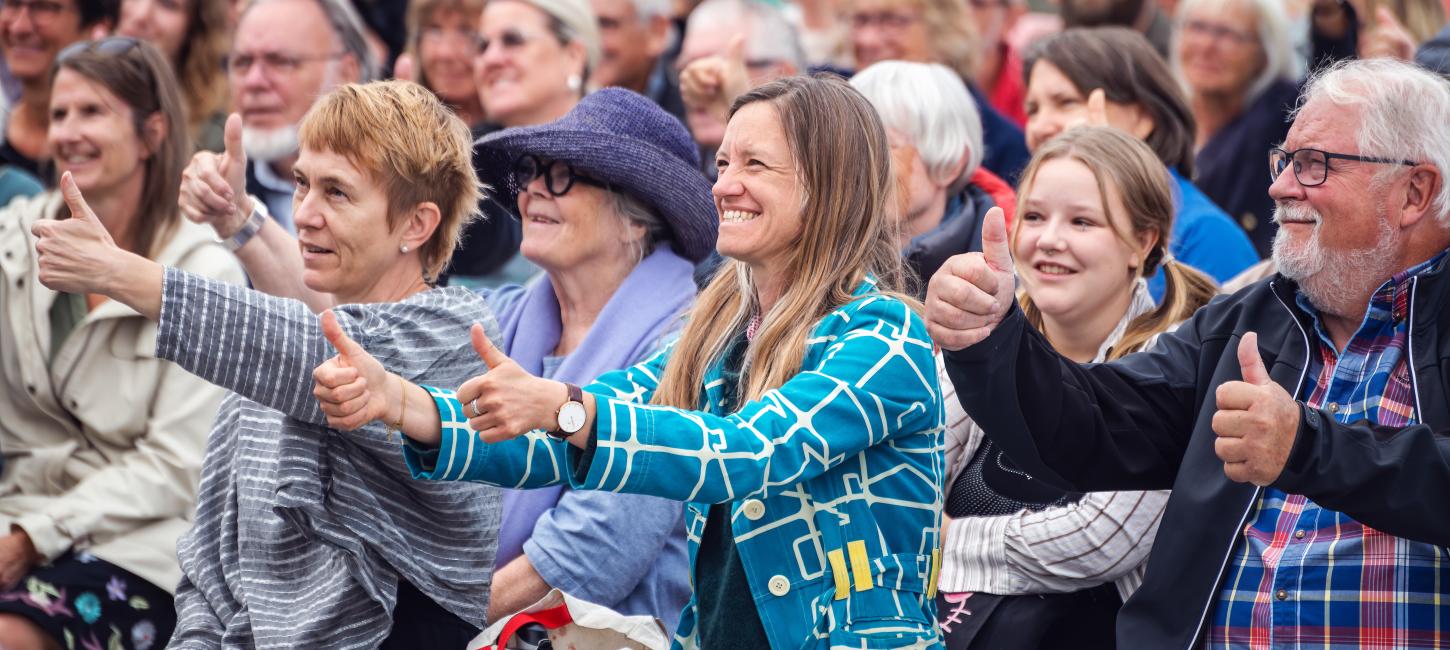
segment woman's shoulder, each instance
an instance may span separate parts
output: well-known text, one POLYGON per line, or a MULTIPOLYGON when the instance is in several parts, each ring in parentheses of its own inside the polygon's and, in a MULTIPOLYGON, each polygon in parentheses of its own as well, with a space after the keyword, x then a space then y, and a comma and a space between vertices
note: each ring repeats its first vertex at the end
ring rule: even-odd
POLYGON ((913 304, 915 300, 902 294, 880 290, 872 280, 863 283, 852 300, 831 311, 822 320, 818 328, 829 330, 850 330, 886 326, 893 327, 903 331, 920 330, 925 337, 925 323, 913 304))

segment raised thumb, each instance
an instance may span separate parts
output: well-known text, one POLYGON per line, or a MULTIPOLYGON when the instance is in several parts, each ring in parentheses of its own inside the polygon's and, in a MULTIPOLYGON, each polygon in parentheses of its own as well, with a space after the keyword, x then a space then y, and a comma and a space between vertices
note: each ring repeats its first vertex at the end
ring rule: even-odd
POLYGON ((490 369, 494 369, 510 361, 509 357, 495 346, 485 333, 482 324, 475 323, 471 329, 471 340, 474 348, 480 357, 490 369))
POLYGON ((411 54, 404 53, 399 56, 394 63, 393 74, 395 79, 411 81, 417 81, 414 59, 411 54))
POLYGON ((242 119, 239 113, 232 113, 227 118, 224 129, 224 152, 230 164, 245 165, 246 158, 242 143, 242 136, 243 128, 242 119))
POLYGON ((60 183, 63 197, 70 210, 72 218, 99 223, 99 219, 89 206, 69 171, 62 174, 60 183))
POLYGON ((1271 380, 1260 355, 1257 343, 1257 334, 1253 332, 1247 332, 1242 336, 1238 347, 1237 354, 1240 365, 1243 381, 1256 385, 1268 385, 1271 380))
POLYGON ((732 38, 727 47, 725 57, 728 62, 732 65, 745 66, 745 34, 738 34, 732 38))
POLYGON ((994 271, 1001 272, 1011 272, 1013 263, 1009 245, 1004 212, 1000 207, 992 207, 985 216, 982 229, 983 258, 994 271))
POLYGON ((345 334, 341 328, 336 316, 332 310, 328 309, 321 313, 321 323, 323 334, 343 358, 351 362, 365 355, 365 350, 358 344, 345 334))
POLYGON ((1106 99, 1104 90, 1100 88, 1093 90, 1090 94, 1087 101, 1088 123, 1093 126, 1109 126, 1106 107, 1106 99))

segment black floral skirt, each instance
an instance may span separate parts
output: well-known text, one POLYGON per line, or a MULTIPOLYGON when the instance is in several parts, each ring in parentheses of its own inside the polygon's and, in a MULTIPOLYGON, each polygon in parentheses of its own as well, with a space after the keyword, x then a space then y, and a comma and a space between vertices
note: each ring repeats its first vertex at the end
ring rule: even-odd
POLYGON ((176 625, 174 601, 170 593, 120 567, 81 551, 67 554, 48 565, 36 567, 14 587, 0 592, 0 612, 23 616, 38 626, 67 650, 145 650, 165 647, 176 625))

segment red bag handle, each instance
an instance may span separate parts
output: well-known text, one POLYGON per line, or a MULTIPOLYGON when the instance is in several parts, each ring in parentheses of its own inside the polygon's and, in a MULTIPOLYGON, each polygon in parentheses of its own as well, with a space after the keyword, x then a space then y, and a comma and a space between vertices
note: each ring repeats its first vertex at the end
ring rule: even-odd
POLYGON ((550 630, 556 629, 574 621, 565 604, 553 608, 527 613, 520 613, 512 616, 499 635, 496 645, 485 646, 479 650, 503 650, 512 639, 515 633, 524 626, 533 623, 537 623, 550 630))

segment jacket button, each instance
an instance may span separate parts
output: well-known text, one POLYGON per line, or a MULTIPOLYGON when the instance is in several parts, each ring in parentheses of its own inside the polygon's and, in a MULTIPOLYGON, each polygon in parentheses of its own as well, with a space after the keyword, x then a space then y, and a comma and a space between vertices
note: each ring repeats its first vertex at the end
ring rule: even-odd
POLYGON ((788 579, 782 575, 778 575, 771 577, 768 583, 768 588, 771 594, 778 597, 783 597, 790 591, 790 585, 788 579))
POLYGON ((1337 413, 1339 409, 1339 405, 1335 402, 1331 402, 1331 403, 1327 405, 1327 411, 1332 415, 1337 413))
POLYGON ((29 394, 34 395, 36 392, 36 387, 32 384, 26 384, 26 388, 29 394))
POLYGON ((765 513, 765 507, 762 501, 755 499, 749 499, 743 503, 742 510, 746 518, 752 521, 758 521, 765 513))
POLYGON ((1280 589, 1275 592, 1275 599, 1282 601, 1288 598, 1288 591, 1284 589, 1280 589))
POLYGON ((1295 531, 1294 536, 1295 539, 1303 539, 1306 534, 1304 530, 1300 529, 1295 531))

